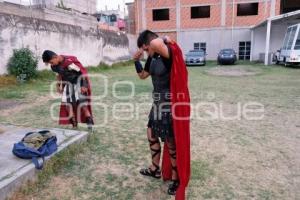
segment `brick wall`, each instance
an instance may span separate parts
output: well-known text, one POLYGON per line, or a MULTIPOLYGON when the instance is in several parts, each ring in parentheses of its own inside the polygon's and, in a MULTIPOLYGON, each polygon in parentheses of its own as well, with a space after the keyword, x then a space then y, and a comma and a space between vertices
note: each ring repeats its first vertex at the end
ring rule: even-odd
POLYGON ((275 15, 279 15, 280 13, 281 5, 280 4, 281 0, 276 0, 275 13, 275 15))
POLYGON ((146 8, 153 8, 168 7, 175 7, 176 0, 146 0, 146 8))
POLYGON ((239 3, 243 3, 248 2, 250 1, 242 0, 236 0, 234 6, 234 13, 232 13, 233 8, 232 3, 227 4, 226 7, 226 26, 232 26, 232 22, 233 22, 233 26, 249 26, 256 25, 260 23, 270 16, 270 12, 271 6, 270 1, 256 1, 259 3, 258 6, 258 15, 248 16, 237 16, 237 8, 239 3))
POLYGON ((162 30, 162 29, 166 30, 175 29, 176 27, 176 9, 174 6, 173 8, 169 8, 169 20, 163 21, 153 21, 153 14, 152 9, 147 8, 146 11, 146 20, 147 28, 153 30, 162 30))
POLYGON ((137 34, 141 31, 142 27, 141 23, 142 19, 141 14, 142 10, 141 5, 141 1, 139 0, 135 0, 134 4, 135 10, 134 14, 135 16, 136 33, 137 34))
MULTIPOLYGON (((185 29, 196 29, 207 28, 220 27, 222 19, 222 0, 180 0, 181 7, 180 10, 181 17, 180 18, 180 28, 184 30, 185 29), (205 18, 191 19, 191 6, 206 6, 208 5, 210 6, 210 18, 205 18)), ((145 0, 145 9, 142 8, 142 0, 135 0, 136 12, 136 20, 139 20, 139 23, 136 22, 137 26, 137 32, 140 32, 142 29, 142 11, 145 15, 145 22, 146 28, 162 32, 171 32, 176 31, 176 0, 145 0), (159 9, 160 8, 169 8, 170 20, 164 21, 153 21, 152 10, 155 9, 159 9)), ((270 16, 271 6, 271 0, 234 0, 234 10, 232 4, 233 0, 226 0, 225 17, 225 26, 230 27, 233 25, 235 27, 249 27, 260 23, 270 16), (250 16, 237 16, 237 4, 242 3, 251 3, 253 2, 258 2, 258 15, 250 16)), ((280 14, 280 0, 276 0, 275 11, 275 15, 280 14)))
POLYGON ((217 27, 221 26, 221 1, 223 0, 181 0, 181 28, 184 29, 189 28, 187 29, 194 28, 204 28, 217 27), (191 7, 193 7, 194 6, 210 6, 210 18, 205 18, 191 19, 191 7))
POLYGON ((125 4, 127 5, 128 12, 128 16, 127 20, 125 17, 126 25, 126 32, 130 34, 135 34, 136 29, 135 12, 135 8, 134 3, 129 3, 125 4))

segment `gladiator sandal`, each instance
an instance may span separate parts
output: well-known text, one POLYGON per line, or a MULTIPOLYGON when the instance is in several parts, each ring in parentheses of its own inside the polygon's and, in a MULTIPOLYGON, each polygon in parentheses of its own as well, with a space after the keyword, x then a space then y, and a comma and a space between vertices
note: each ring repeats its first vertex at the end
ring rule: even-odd
POLYGON ((140 174, 145 175, 143 176, 148 176, 158 179, 162 178, 161 177, 161 171, 159 166, 155 163, 153 161, 154 158, 161 153, 161 147, 158 148, 160 149, 156 149, 152 148, 153 145, 158 144, 159 144, 159 141, 157 140, 153 141, 149 140, 150 147, 152 156, 152 163, 155 168, 155 170, 153 170, 149 167, 150 168, 144 168, 140 170, 140 174))
MULTIPOLYGON (((177 180, 172 180, 172 183, 169 185, 168 190, 169 191, 167 191, 169 195, 175 195, 177 190, 179 186, 179 179, 175 179, 177 180)), ((174 148, 168 150, 172 150, 173 152, 174 153, 170 153, 170 158, 174 160, 176 160, 176 149, 174 148)), ((177 166, 172 166, 172 171, 174 171, 177 175, 178 176, 177 166)))
POLYGON ((172 180, 172 183, 169 185, 168 190, 169 191, 167 191, 169 195, 176 195, 176 192, 179 186, 179 180, 172 180))
POLYGON ((76 118, 74 117, 73 116, 70 120, 71 125, 72 123, 73 128, 77 128, 78 123, 77 122, 76 118))
POLYGON ((87 121, 86 119, 87 122, 86 122, 89 130, 92 130, 92 127, 94 124, 92 117, 87 117, 87 121))

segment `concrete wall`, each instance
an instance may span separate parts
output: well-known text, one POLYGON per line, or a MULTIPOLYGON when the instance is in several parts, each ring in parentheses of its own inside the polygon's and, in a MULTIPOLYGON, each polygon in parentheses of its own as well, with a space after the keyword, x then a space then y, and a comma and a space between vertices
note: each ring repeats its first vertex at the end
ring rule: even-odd
POLYGON ((101 61, 110 64, 123 60, 127 60, 130 58, 129 47, 129 43, 132 44, 137 40, 134 36, 130 36, 120 33, 99 30, 91 28, 88 30, 78 26, 41 19, 27 17, 4 13, 2 13, 0 9, 0 74, 7 73, 6 65, 14 50, 23 47, 29 47, 39 58, 39 69, 45 69, 46 66, 43 64, 40 58, 42 53, 45 49, 49 49, 61 54, 73 55, 78 57, 84 66, 98 65, 101 61))
POLYGON ((135 35, 128 34, 127 37, 128 37, 129 45, 129 53, 131 57, 132 57, 137 50, 138 50, 137 43, 137 36, 135 35))
POLYGON ((62 6, 61 3, 62 2, 65 8, 68 9, 72 9, 75 11, 82 13, 94 14, 96 12, 97 2, 96 0, 33 0, 32 3, 34 5, 39 5, 49 7, 55 7, 59 5, 62 6))
POLYGON ((92 16, 83 15, 79 13, 71 11, 64 10, 59 8, 53 7, 51 9, 47 8, 43 8, 29 9, 31 8, 27 6, 8 4, 10 3, 1 3, 0 8, 0 13, 12 14, 15 15, 20 16, 40 19, 44 20, 57 22, 72 25, 79 26, 86 30, 97 27, 98 23, 96 18, 92 16))
POLYGON ((227 48, 233 48, 238 54, 239 46, 239 41, 251 41, 251 33, 250 29, 246 28, 234 29, 235 30, 220 28, 214 29, 206 29, 190 31, 183 31, 179 33, 179 43, 182 48, 183 52, 186 53, 194 48, 194 43, 199 42, 206 42, 207 59, 212 60, 216 60, 218 54, 220 49, 227 48))
MULTIPOLYGON (((271 28, 270 43, 270 48, 269 53, 274 53, 282 47, 284 38, 287 28, 290 24, 284 23, 280 24, 272 24, 271 28)), ((267 28, 266 25, 262 26, 261 26, 254 29, 254 33, 253 50, 252 60, 259 60, 259 56, 260 54, 265 52, 266 38, 266 36, 267 28)))

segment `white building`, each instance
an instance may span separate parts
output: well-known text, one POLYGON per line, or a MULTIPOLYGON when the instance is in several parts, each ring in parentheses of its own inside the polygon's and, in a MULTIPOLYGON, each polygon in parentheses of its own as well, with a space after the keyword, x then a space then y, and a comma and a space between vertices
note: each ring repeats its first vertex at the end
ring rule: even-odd
POLYGON ((40 5, 46 7, 56 7, 68 10, 72 10, 78 12, 86 14, 92 14, 96 13, 97 7, 97 0, 31 0, 33 6, 34 5, 40 5))
POLYGON ((251 60, 258 60, 263 61, 266 65, 270 63, 272 53, 274 53, 281 48, 282 48, 284 37, 288 27, 292 25, 300 23, 300 10, 295 11, 287 13, 280 15, 274 16, 267 19, 261 23, 257 25, 252 28, 252 46, 253 52, 252 50, 251 60))

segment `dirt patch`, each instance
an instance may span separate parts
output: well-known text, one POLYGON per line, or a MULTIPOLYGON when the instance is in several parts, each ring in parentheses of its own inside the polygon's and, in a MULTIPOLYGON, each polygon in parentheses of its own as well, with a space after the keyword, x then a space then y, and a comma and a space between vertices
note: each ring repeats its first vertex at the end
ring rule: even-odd
MULTIPOLYGON (((47 188, 42 191, 35 192, 45 197, 43 198, 45 199, 50 199, 49 196, 52 196, 51 199, 63 199, 67 196, 68 197, 70 197, 70 199, 78 199, 73 194, 73 187, 77 185, 79 181, 76 177, 56 176, 58 177, 54 177, 51 179, 47 188)), ((20 192, 13 195, 10 199, 11 200, 34 200, 41 199, 36 197, 37 194, 33 193, 32 195, 25 196, 20 190, 20 192)))
POLYGON ((0 100, 0 110, 3 110, 13 108, 18 106, 22 104, 22 102, 13 100, 9 100, 3 99, 4 100, 0 100))
POLYGON ((237 66, 230 66, 226 67, 221 66, 223 67, 216 67, 212 69, 206 71, 208 74, 216 76, 225 76, 234 77, 247 76, 251 76, 256 75, 261 73, 261 71, 257 69, 243 67, 237 66))
POLYGON ((3 75, 5 76, 0 76, 0 88, 3 87, 5 87, 11 85, 16 85, 17 83, 16 77, 9 75, 3 75))
POLYGON ((0 106, 1 116, 8 116, 15 113, 21 112, 21 111, 32 107, 41 105, 45 103, 51 99, 51 96, 49 95, 45 95, 47 96, 41 96, 33 101, 31 102, 21 102, 10 100, 0 100, 0 106), (6 105, 4 106, 2 108, 2 105, 6 105))

